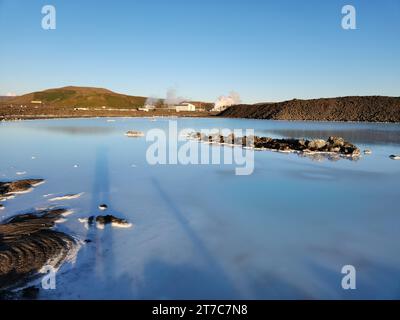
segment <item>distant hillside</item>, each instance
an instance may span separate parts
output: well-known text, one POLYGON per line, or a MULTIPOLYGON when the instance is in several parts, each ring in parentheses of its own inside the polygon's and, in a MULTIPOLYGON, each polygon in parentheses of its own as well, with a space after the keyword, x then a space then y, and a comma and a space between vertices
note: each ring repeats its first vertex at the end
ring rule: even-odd
MULTIPOLYGON (((43 105, 47 106, 56 107, 101 107, 105 106, 109 108, 127 108, 125 109, 142 107, 144 105, 147 98, 140 96, 132 96, 116 93, 107 89, 90 87, 85 87, 67 86, 69 87, 58 88, 35 92, 15 97, 0 96, 0 103, 14 104, 17 105, 31 105, 31 101, 41 101, 43 105)), ((197 101, 187 101, 196 105, 196 107, 204 109, 208 111, 212 109, 214 104, 212 103, 197 101)), ((161 103, 164 99, 160 99, 161 103)))
POLYGON ((218 114, 222 117, 263 119, 282 120, 301 120, 324 121, 357 121, 380 122, 400 122, 400 97, 370 96, 354 96, 350 97, 328 98, 308 100, 293 100, 276 103, 264 103, 252 105, 235 105, 218 114))
POLYGON ((8 101, 16 97, 10 96, 0 96, 0 102, 8 101))
POLYGON ((106 89, 98 88, 69 86, 67 87, 45 90, 46 91, 35 92, 16 97, 12 99, 8 99, 6 103, 21 104, 29 104, 33 101, 42 101, 43 104, 58 107, 99 107, 106 106, 112 108, 129 108, 143 106, 146 100, 146 97, 123 95, 125 94, 119 94, 106 89))

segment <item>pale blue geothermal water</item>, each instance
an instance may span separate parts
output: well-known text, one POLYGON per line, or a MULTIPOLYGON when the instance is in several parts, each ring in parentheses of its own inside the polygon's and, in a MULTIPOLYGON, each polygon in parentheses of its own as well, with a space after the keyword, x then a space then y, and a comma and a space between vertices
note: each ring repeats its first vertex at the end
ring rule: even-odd
POLYGON ((129 138, 124 135, 127 130, 138 130, 147 133, 153 128, 168 129, 170 119, 117 118, 112 122, 104 118, 90 119, 40 120, 0 123, 0 181, 41 177, 47 181, 30 192, 4 202, 5 210, 0 211, 0 220, 36 208, 57 205, 75 210, 58 229, 90 242, 81 246, 74 264, 66 263, 57 273, 55 290, 40 290, 39 299, 335 299, 400 299, 400 161, 391 160, 388 155, 400 153, 400 124, 297 122, 209 118, 176 118, 179 129, 190 128, 196 130, 207 128, 254 129, 256 134, 270 137, 327 138, 332 135, 341 136, 363 149, 369 148, 373 152, 355 161, 341 159, 337 161, 266 151, 255 151, 254 171, 251 175, 235 176, 235 164, 186 165, 180 164, 150 165, 146 159, 146 152, 152 143, 144 138, 129 138), (102 214, 109 214, 126 219, 133 224, 132 228, 87 229, 77 219, 102 214), (341 285, 344 275, 341 271, 344 265, 353 265, 356 271, 356 289, 344 290, 341 285), (49 203, 47 194, 62 195, 84 192, 80 198, 49 203), (110 208, 103 213, 97 209, 102 202, 110 208))

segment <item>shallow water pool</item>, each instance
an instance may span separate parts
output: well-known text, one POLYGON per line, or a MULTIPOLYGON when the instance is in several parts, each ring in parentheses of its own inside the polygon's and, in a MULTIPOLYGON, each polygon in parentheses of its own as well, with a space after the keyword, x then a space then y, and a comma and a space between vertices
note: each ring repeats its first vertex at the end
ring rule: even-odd
POLYGON ((255 152, 254 173, 247 176, 235 176, 235 165, 150 165, 146 159, 146 152, 151 143, 144 138, 128 138, 123 135, 127 130, 139 130, 146 133, 153 128, 168 129, 170 119, 116 118, 114 122, 98 119, 39 120, 0 123, 0 181, 28 178, 43 178, 47 182, 32 191, 4 203, 6 209, 0 212, 1 219, 35 208, 57 205, 73 209, 74 213, 58 228, 90 242, 83 245, 74 264, 66 264, 58 271, 56 290, 40 290, 39 298, 46 299, 277 299, 320 298, 324 299, 387 298, 400 298, 400 222, 399 199, 400 162, 389 159, 389 154, 400 154, 400 125, 381 124, 267 121, 263 120, 177 118, 178 128, 209 128, 254 129, 256 134, 275 137, 326 138, 331 135, 341 136, 363 149, 369 148, 374 152, 355 161, 344 159, 336 161, 272 152, 255 152), (77 219, 102 214, 97 206, 104 202, 110 208, 105 212, 126 219, 134 224, 134 228, 120 229, 107 227, 103 230, 85 227, 77 219), (354 265, 356 272, 356 290, 343 290, 341 268, 346 265, 354 265), (46 194, 59 195, 84 192, 80 198, 50 203, 46 194))

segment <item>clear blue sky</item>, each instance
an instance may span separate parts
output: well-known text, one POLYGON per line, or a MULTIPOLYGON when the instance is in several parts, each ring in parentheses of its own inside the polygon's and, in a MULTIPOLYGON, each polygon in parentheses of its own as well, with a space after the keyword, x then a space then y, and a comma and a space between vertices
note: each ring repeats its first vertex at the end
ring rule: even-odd
POLYGON ((236 90, 245 102, 276 101, 288 99, 353 95, 383 95, 400 96, 400 0, 303 0, 275 0, 158 0, 107 1, 49 0, 0 0, 0 95, 10 92, 20 94, 48 88, 75 85, 103 87, 126 94, 164 97, 168 88, 175 87, 180 95, 188 98, 212 101, 220 95, 236 90), (55 5, 57 12, 57 30, 44 31, 41 27, 41 7, 47 4, 55 5), (342 30, 341 25, 341 7, 346 4, 353 4, 357 11, 357 30, 342 30))

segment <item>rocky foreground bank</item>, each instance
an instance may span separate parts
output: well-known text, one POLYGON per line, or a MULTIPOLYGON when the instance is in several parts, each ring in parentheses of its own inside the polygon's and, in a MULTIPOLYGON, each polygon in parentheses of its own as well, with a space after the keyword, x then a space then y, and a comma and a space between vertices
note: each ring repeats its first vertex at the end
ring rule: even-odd
POLYGON ((11 198, 14 198, 17 194, 26 193, 30 191, 35 187, 45 182, 44 181, 43 179, 24 179, 26 180, 21 180, 5 182, 0 182, 0 201, 4 201, 11 198))
POLYGON ((297 99, 275 103, 262 103, 251 105, 242 104, 233 106, 220 113, 218 116, 222 117, 237 118, 245 118, 279 120, 299 120, 322 121, 345 121, 378 122, 400 122, 400 97, 374 96, 355 96, 351 97, 345 97, 302 100, 297 99))
MULTIPOLYGON (((3 293, 23 285, 34 279, 45 265, 50 265, 57 269, 64 261, 73 256, 74 249, 78 247, 78 242, 71 236, 53 229, 58 221, 62 220, 64 216, 68 215, 70 211, 60 208, 52 209, 35 210, 25 214, 17 215, 4 221, 0 225, 0 299, 3 293)), ((0 201, 4 202, 14 198, 18 195, 29 192, 39 185, 45 182, 43 179, 27 179, 23 180, 0 182, 0 201)))
MULTIPOLYGON (((31 210, 27 213, 16 215, 0 222, 0 299, 27 298, 34 298, 39 289, 35 287, 31 287, 19 290, 48 270, 44 270, 47 265, 57 270, 64 263, 75 259, 81 244, 91 242, 90 238, 83 241, 64 232, 57 231, 57 225, 66 221, 66 217, 74 211, 58 207, 54 208, 31 210)), ((0 182, 0 201, 4 203, 21 194, 31 191, 37 186, 45 182, 43 179, 26 179, 13 181, 0 182)), ((98 229, 104 229, 105 225, 109 224, 113 227, 124 228, 129 228, 133 225, 126 220, 109 215, 95 217, 91 216, 85 220, 89 226, 95 221, 98 229)), ((65 195, 50 199, 48 201, 57 202, 75 199, 79 198, 83 193, 65 195)), ((109 206, 102 204, 98 210, 106 210, 109 206)), ((1 204, 0 209, 6 209, 5 205, 1 204)))
POLYGON ((360 149, 356 146, 340 137, 329 137, 326 141, 322 139, 309 140, 305 139, 276 139, 268 137, 249 136, 237 137, 233 134, 227 136, 223 136, 219 134, 208 135, 198 132, 194 132, 189 135, 188 138, 204 142, 238 146, 250 148, 257 150, 268 150, 285 152, 318 153, 336 154, 348 157, 359 157, 361 153, 360 149))
POLYGON ((49 264, 56 269, 69 257, 73 258, 71 254, 78 245, 77 241, 72 237, 64 233, 52 229, 55 225, 56 221, 65 215, 68 211, 64 209, 55 209, 51 210, 36 211, 14 217, 0 225, 0 290, 12 289, 28 282, 36 276, 43 266, 49 264))

